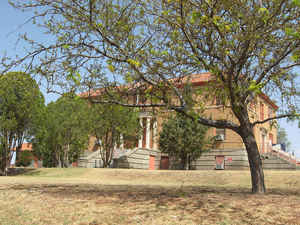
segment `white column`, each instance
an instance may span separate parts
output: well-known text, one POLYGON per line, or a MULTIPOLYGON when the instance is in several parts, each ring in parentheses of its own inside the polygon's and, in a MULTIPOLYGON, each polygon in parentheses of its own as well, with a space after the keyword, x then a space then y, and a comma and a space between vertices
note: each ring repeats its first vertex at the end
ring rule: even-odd
POLYGON ((120 134, 120 149, 124 149, 124 145, 123 134, 120 134))
POLYGON ((154 149, 158 149, 158 146, 157 143, 158 145, 157 140, 157 122, 158 121, 154 120, 153 127, 153 147, 154 149))
POLYGON ((142 132, 140 136, 139 135, 138 147, 141 148, 142 148, 143 134, 143 123, 142 118, 139 118, 140 125, 142 129, 142 132))
POLYGON ((148 148, 149 150, 150 146, 150 140, 151 136, 150 131, 150 126, 151 118, 149 117, 147 118, 146 127, 146 148, 148 148))

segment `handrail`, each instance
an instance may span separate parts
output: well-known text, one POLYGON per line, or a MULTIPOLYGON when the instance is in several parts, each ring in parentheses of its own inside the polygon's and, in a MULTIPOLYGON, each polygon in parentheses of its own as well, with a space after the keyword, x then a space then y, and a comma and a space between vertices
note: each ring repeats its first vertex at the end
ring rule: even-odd
POLYGON ((300 160, 296 157, 290 153, 277 148, 274 146, 270 146, 271 151, 269 151, 273 154, 274 154, 280 158, 284 158, 285 159, 294 162, 292 163, 300 164, 300 160))

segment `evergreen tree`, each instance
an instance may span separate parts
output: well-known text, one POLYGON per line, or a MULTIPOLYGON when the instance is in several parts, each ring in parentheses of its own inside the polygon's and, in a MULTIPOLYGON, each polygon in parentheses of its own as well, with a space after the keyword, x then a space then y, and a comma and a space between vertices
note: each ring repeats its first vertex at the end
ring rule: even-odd
POLYGON ((100 153, 103 167, 109 167, 113 158, 115 148, 125 141, 129 138, 135 136, 136 138, 139 134, 139 130, 140 126, 138 121, 138 111, 118 105, 112 104, 93 104, 91 107, 91 132, 90 134, 96 138, 96 142, 100 149, 100 153), (120 139, 122 135, 123 139, 120 139))
POLYGON ((87 147, 88 143, 90 126, 89 109, 88 105, 85 100, 69 95, 64 95, 55 102, 48 103, 44 117, 44 121, 40 125, 36 131, 35 137, 33 140, 33 147, 35 155, 42 159, 45 167, 68 167, 69 163, 77 161, 80 155, 87 147))
POLYGON ((206 136, 207 131, 208 127, 200 124, 196 122, 191 119, 179 114, 174 115, 176 116, 171 116, 167 121, 163 123, 162 131, 160 132, 159 143, 159 148, 163 153, 167 153, 173 158, 180 160, 180 169, 191 169, 191 162, 199 158, 204 151, 207 151, 208 146, 211 142, 206 136))
POLYGON ((29 140, 32 136, 36 125, 41 117, 41 114, 44 108, 44 99, 35 80, 28 74, 21 72, 10 72, 0 76, 0 173, 5 174, 6 169, 11 159, 11 150, 16 148, 16 158, 19 159, 19 152, 24 140, 29 140))

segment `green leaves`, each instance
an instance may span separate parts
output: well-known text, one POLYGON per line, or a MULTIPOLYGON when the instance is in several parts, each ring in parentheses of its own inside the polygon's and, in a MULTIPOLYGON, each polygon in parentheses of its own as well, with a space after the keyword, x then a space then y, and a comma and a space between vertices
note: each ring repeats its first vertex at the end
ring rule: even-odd
POLYGON ((262 89, 264 85, 263 83, 256 84, 256 81, 251 81, 249 86, 248 89, 250 92, 257 93, 261 93, 262 91, 262 89))
POLYGON ((125 74, 125 78, 124 78, 126 83, 132 83, 134 80, 130 72, 128 72, 125 74))
POLYGON ((300 7, 300 0, 292 0, 293 3, 298 7, 300 7))
POLYGON ((198 11, 193 11, 191 16, 190 19, 191 24, 195 24, 197 22, 201 19, 201 13, 197 12, 198 11))
POLYGON ((107 64, 109 65, 107 66, 109 70, 109 71, 113 73, 115 71, 115 67, 111 64, 107 64))
POLYGON ((163 123, 163 127, 160 133, 159 142, 159 147, 162 152, 167 153, 171 156, 181 161, 179 168, 183 169, 187 168, 189 163, 194 160, 201 156, 201 155, 207 148, 210 141, 206 137, 206 133, 208 128, 202 125, 191 119, 184 116, 185 115, 175 114, 177 115, 170 116, 168 120, 163 123))
POLYGON ((213 16, 212 21, 217 27, 219 24, 220 19, 221 21, 221 17, 216 15, 214 16, 213 16))
POLYGON ((140 62, 133 59, 128 59, 127 62, 131 65, 135 66, 136 67, 140 67, 141 65, 141 63, 140 62))
POLYGON ((95 137, 101 150, 101 156, 103 163, 104 167, 107 167, 110 163, 112 159, 113 153, 115 146, 121 144, 121 135, 124 137, 131 137, 136 140, 139 135, 139 129, 140 127, 138 119, 139 113, 138 111, 131 108, 127 108, 119 105, 107 104, 92 104, 90 110, 89 118, 91 122, 91 130, 90 134, 95 137))
POLYGON ((68 69, 68 74, 66 78, 69 82, 70 80, 74 82, 75 85, 79 86, 81 82, 81 76, 79 72, 77 71, 73 71, 73 69, 71 68, 68 69))
POLYGON ((65 49, 69 49, 70 46, 66 44, 65 43, 62 47, 65 49))
POLYGON ((269 10, 266 8, 262 7, 260 8, 259 8, 258 12, 261 14, 269 14, 269 10))
POLYGON ((300 58, 300 54, 298 53, 293 53, 291 56, 291 60, 294 60, 292 61, 297 62, 300 58))
POLYGON ((74 96, 74 93, 67 93, 56 101, 48 104, 43 119, 35 133, 35 136, 33 140, 35 153, 44 159, 44 166, 50 167, 62 166, 66 166, 71 162, 76 161, 83 150, 87 148, 89 131, 90 129, 89 108, 85 100, 74 96))
POLYGON ((103 28, 103 24, 102 23, 98 23, 96 26, 99 28, 103 28))
MULTIPOLYGON (((44 99, 35 80, 32 79, 30 75, 22 72, 10 72, 0 76, 0 147, 1 145, 0 155, 4 156, 2 150, 8 154, 12 148, 22 144, 25 139, 29 140, 32 136, 43 111, 44 103, 44 99)), ((0 170, 7 166, 2 164, 2 159, 0 162, 0 170)))
POLYGON ((286 35, 298 40, 300 39, 300 32, 295 30, 292 28, 286 27, 285 30, 286 35))

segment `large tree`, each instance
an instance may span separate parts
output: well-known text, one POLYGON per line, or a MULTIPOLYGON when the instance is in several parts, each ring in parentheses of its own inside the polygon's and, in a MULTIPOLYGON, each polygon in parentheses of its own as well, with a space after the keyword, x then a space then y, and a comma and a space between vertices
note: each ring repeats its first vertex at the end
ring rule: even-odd
POLYGON ((92 123, 91 124, 91 130, 90 134, 96 138, 96 144, 99 148, 102 161, 103 168, 110 167, 114 154, 115 149, 119 146, 123 145, 126 141, 130 140, 130 137, 136 137, 139 133, 139 129, 140 127, 138 117, 139 115, 137 111, 129 108, 118 105, 111 105, 93 104, 90 108, 91 111, 90 115, 92 123))
POLYGON ((33 141, 33 148, 35 155, 42 159, 45 167, 68 167, 70 163, 77 161, 81 153, 87 148, 89 136, 90 126, 89 107, 85 100, 75 97, 71 94, 66 94, 54 102, 49 103, 44 114, 44 119, 35 130, 33 141))
POLYGON ((44 99, 35 80, 28 74, 21 72, 10 72, 0 76, 0 154, 0 173, 6 173, 6 169, 11 159, 11 150, 16 149, 17 160, 19 157, 19 151, 25 139, 29 140, 32 136, 35 126, 40 118, 44 105, 44 99))
MULTIPOLYGON (((156 101, 152 101, 151 104, 138 104, 142 107, 151 106, 163 106, 175 110, 208 126, 231 129, 241 136, 247 150, 250 167, 253 193, 262 193, 266 192, 261 161, 253 130, 254 126, 279 118, 298 115, 299 111, 296 96, 297 73, 293 70, 300 65, 300 40, 299 25, 300 19, 299 0, 256 0, 252 1, 240 0, 155 0, 151 1, 113 0, 34 0, 30 1, 12 0, 14 6, 21 9, 33 9, 35 13, 31 21, 44 28, 54 42, 45 44, 31 39, 24 34, 23 38, 29 42, 32 50, 22 58, 9 62, 3 57, 3 65, 7 69, 22 62, 35 72, 47 77, 51 84, 68 83, 68 87, 75 86, 80 82, 90 89, 122 84, 125 82, 138 83, 142 82, 153 87, 156 101), (209 82, 209 95, 222 97, 225 105, 231 108, 236 120, 215 120, 195 114, 186 109, 186 103, 182 93, 183 77, 189 74, 209 70, 213 75, 213 82, 209 82), (255 95, 262 91, 276 98, 279 103, 283 103, 279 114, 271 118, 250 122, 248 111, 248 105, 255 95), (178 100, 170 102, 170 95, 178 100)), ((126 105, 122 99, 113 99, 109 101, 126 105)))

